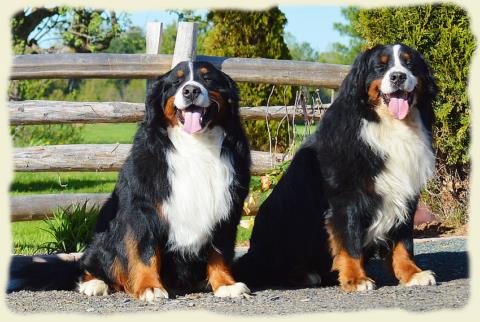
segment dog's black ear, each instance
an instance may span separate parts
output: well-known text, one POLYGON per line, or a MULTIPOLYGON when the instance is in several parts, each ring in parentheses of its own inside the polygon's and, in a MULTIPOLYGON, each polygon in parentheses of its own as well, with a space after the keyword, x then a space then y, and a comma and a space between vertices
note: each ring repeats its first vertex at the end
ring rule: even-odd
POLYGON ((171 71, 170 71, 165 74, 159 77, 153 84, 146 99, 145 108, 145 112, 144 123, 147 127, 151 125, 154 121, 158 121, 163 113, 164 95, 166 84, 165 80, 169 75, 171 71))
POLYGON ((419 109, 422 121, 426 129, 431 133, 431 131, 434 120, 433 102, 437 96, 439 90, 434 78, 432 69, 428 63, 420 53, 417 53, 419 57, 420 64, 419 65, 420 72, 418 73, 423 91, 420 96, 417 105, 418 109, 419 109))
POLYGON ((368 100, 368 96, 367 92, 366 83, 368 74, 369 64, 371 54, 375 48, 374 48, 358 54, 352 66, 350 71, 342 83, 339 90, 339 95, 345 97, 348 101, 363 104, 367 104, 368 100))
POLYGON ((235 107, 238 107, 239 103, 239 91, 236 82, 228 75, 222 72, 225 77, 227 81, 230 95, 231 102, 227 102, 231 105, 235 107))
POLYGON ((438 93, 438 87, 436 83, 433 75, 433 71, 431 67, 421 54, 419 54, 420 59, 422 63, 422 68, 423 70, 421 74, 425 78, 423 79, 426 93, 431 99, 431 100, 435 99, 438 93))

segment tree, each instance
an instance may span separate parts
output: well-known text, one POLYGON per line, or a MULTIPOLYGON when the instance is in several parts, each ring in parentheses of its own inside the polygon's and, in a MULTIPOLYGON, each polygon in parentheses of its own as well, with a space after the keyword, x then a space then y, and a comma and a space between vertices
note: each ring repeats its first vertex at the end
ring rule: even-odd
POLYGON ((14 52, 18 54, 36 52, 38 49, 38 43, 47 35, 51 36, 56 35, 63 46, 68 46, 73 52, 98 52, 106 49, 114 38, 122 32, 122 25, 128 25, 128 19, 126 15, 122 15, 119 20, 115 12, 89 9, 74 9, 66 7, 45 7, 41 8, 28 8, 18 12, 11 18, 11 27, 14 52))
MULTIPOLYGON (((284 39, 284 29, 287 19, 278 7, 274 7, 268 10, 262 11, 216 10, 208 12, 207 19, 212 25, 211 29, 207 32, 204 43, 204 52, 208 55, 232 57, 287 59, 292 59, 284 39)), ((245 83, 238 84, 241 94, 241 105, 246 106, 258 106, 267 104, 274 105, 282 105, 290 102, 293 96, 291 87, 278 87, 271 97, 272 86, 267 84, 252 84, 245 83)), ((264 121, 245 121, 245 128, 252 148, 264 150, 268 149, 269 145, 266 125, 264 121)), ((278 143, 278 147, 285 149, 288 145, 288 134, 285 126, 280 132, 278 143)), ((274 136, 279 122, 269 122, 274 136)))
MULTIPOLYGON (((74 9, 66 7, 46 7, 42 8, 27 8, 14 14, 11 20, 12 47, 15 54, 23 54, 42 53, 59 49, 47 50, 39 47, 39 42, 47 36, 57 38, 56 47, 68 47, 70 51, 79 52, 94 52, 103 51, 108 48, 113 39, 123 31, 121 25, 128 25, 127 16, 123 15, 119 17, 114 12, 86 9, 74 9)), ((41 80, 11 81, 9 88, 9 97, 16 100, 35 99, 47 99, 51 97, 58 99, 76 99, 76 95, 84 81, 76 79, 68 80, 49 79, 41 80)), ((81 127, 72 125, 49 125, 45 126, 17 126, 10 129, 16 145, 76 143, 80 138, 80 131, 81 127)))
POLYGON ((290 53, 290 55, 293 60, 310 61, 318 61, 319 54, 316 50, 311 47, 310 43, 306 42, 299 42, 293 34, 287 31, 284 38, 290 53))
POLYGON ((342 16, 349 22, 345 24, 338 22, 333 24, 333 28, 342 35, 350 37, 348 46, 338 42, 333 43, 328 51, 319 54, 318 60, 319 62, 336 64, 352 64, 355 58, 365 47, 365 41, 361 36, 361 34, 354 28, 357 24, 360 9, 358 7, 350 6, 341 9, 342 16))
POLYGON ((177 32, 178 22, 186 21, 187 22, 197 22, 198 26, 197 35, 197 41, 196 52, 200 55, 204 54, 204 42, 207 32, 209 28, 209 22, 203 17, 192 10, 169 10, 169 12, 177 15, 177 21, 167 25, 163 30, 162 37, 162 44, 161 53, 169 54, 173 54, 175 46, 177 32))

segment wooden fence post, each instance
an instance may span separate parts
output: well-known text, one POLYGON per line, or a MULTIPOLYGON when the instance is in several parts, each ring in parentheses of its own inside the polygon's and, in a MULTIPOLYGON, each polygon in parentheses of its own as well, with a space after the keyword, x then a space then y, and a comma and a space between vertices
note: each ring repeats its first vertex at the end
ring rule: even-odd
MULTIPOLYGON (((163 24, 160 22, 148 22, 146 29, 146 54, 159 54, 162 42, 162 38, 163 24)), ((146 92, 147 97, 153 84, 154 80, 152 79, 147 79, 146 84, 146 92)))
POLYGON ((198 24, 193 22, 179 22, 178 26, 175 47, 172 62, 172 68, 182 61, 195 61, 196 57, 196 44, 198 24))

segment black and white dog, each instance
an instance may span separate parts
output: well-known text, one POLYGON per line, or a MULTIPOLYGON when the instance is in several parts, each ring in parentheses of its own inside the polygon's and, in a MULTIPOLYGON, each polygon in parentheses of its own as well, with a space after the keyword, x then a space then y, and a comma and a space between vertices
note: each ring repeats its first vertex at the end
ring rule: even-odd
POLYGON ((79 291, 88 295, 103 295, 113 290, 125 291, 142 300, 150 301, 179 292, 190 292, 210 286, 216 296, 237 296, 250 292, 244 283, 236 283, 230 272, 230 265, 233 259, 237 227, 248 190, 250 175, 250 151, 239 119, 238 92, 235 84, 231 78, 207 62, 182 62, 156 82, 146 102, 146 115, 136 134, 131 151, 122 168, 114 191, 101 210, 97 223, 93 240, 82 257, 80 264, 36 264, 11 274, 11 279, 19 281, 10 291, 22 289, 74 289, 80 276, 79 291))
POLYGON ((375 47, 358 56, 340 88, 339 95, 324 115, 315 133, 300 148, 288 169, 269 197, 261 207, 256 217, 248 253, 234 264, 234 275, 240 280, 253 285, 284 284, 320 284, 337 279, 342 289, 349 292, 374 289, 374 281, 367 276, 364 269, 364 262, 374 253, 383 255, 398 280, 406 286, 436 284, 432 271, 422 271, 413 261, 413 218, 421 190, 434 172, 435 160, 431 144, 431 130, 433 119, 432 103, 438 91, 428 65, 417 51, 404 45, 395 44, 375 47))

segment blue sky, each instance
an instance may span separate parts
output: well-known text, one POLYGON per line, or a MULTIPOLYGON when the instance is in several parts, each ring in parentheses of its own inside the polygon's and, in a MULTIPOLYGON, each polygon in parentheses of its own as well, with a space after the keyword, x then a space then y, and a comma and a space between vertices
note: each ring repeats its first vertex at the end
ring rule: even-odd
MULTIPOLYGON (((344 44, 348 44, 348 37, 342 36, 333 29, 333 22, 346 22, 340 11, 341 7, 335 6, 297 6, 280 6, 280 8, 285 14, 288 20, 286 27, 286 31, 290 32, 295 35, 298 41, 304 41, 309 42, 314 49, 321 52, 328 50, 330 44, 336 42, 340 42, 344 44)), ((144 29, 147 22, 152 21, 160 21, 165 24, 169 24, 176 19, 176 15, 163 11, 139 11, 137 12, 131 11, 130 16, 133 25, 139 26, 144 29)), ((206 13, 206 11, 200 11, 200 13, 206 13)))

